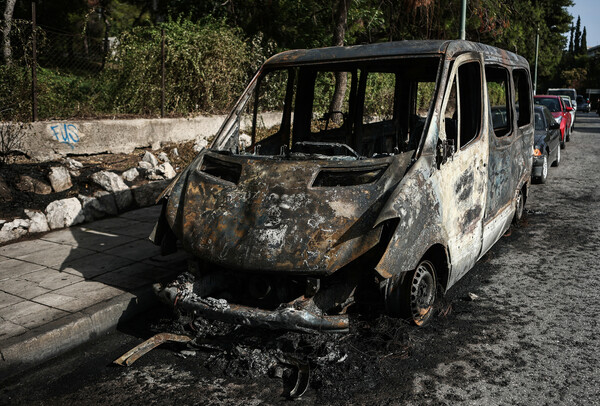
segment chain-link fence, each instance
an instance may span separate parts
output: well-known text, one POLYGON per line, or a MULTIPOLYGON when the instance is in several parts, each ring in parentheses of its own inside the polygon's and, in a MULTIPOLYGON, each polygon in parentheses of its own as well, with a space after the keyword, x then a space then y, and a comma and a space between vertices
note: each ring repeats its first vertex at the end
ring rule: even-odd
POLYGON ((259 44, 242 38, 239 32, 219 22, 212 22, 200 24, 185 20, 171 21, 157 26, 133 28, 117 37, 94 37, 86 33, 74 34, 43 26, 33 29, 33 21, 15 20, 12 24, 10 34, 10 56, 0 68, 0 119, 4 121, 29 121, 55 119, 82 118, 184 116, 201 113, 223 113, 240 93, 252 72, 257 68, 267 52, 259 44))

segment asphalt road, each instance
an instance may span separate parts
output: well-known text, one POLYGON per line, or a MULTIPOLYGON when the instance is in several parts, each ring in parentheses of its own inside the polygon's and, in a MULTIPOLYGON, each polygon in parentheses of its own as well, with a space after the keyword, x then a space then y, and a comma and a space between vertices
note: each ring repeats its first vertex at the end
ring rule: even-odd
POLYGON ((600 405, 600 215, 600 119, 595 113, 579 114, 574 134, 563 153, 559 168, 550 168, 546 185, 532 185, 525 221, 498 242, 486 256, 446 295, 432 324, 420 330, 386 318, 357 320, 358 327, 347 337, 294 338, 265 334, 242 339, 238 333, 221 348, 211 351, 181 352, 182 346, 166 345, 154 350, 128 368, 112 366, 110 362, 163 327, 168 311, 152 312, 110 334, 5 384, 0 391, 0 404, 184 404, 251 405, 288 403, 282 394, 294 381, 293 370, 288 367, 273 368, 270 347, 288 346, 297 353, 312 345, 322 357, 311 357, 311 382, 306 394, 296 402, 303 404, 521 405, 600 405))

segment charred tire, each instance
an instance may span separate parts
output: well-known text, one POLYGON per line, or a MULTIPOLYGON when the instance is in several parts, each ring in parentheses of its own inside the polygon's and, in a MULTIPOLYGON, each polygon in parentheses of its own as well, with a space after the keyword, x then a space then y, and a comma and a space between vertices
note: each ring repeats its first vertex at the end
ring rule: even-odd
POLYGON ((558 148, 557 151, 556 159, 555 160, 552 164, 552 166, 557 167, 559 166, 561 158, 561 155, 560 148, 558 148))
POLYGON ((422 260, 415 270, 407 272, 401 282, 393 286, 386 299, 388 311, 393 315, 398 316, 417 326, 423 326, 427 324, 433 315, 437 291, 437 279, 435 266, 430 260, 422 260))
POLYGON ((566 142, 569 142, 570 140, 571 131, 573 130, 569 129, 567 132, 565 139, 566 137, 566 142))
POLYGON ((565 140, 561 141, 560 145, 560 149, 565 149, 565 141, 563 141, 565 140))

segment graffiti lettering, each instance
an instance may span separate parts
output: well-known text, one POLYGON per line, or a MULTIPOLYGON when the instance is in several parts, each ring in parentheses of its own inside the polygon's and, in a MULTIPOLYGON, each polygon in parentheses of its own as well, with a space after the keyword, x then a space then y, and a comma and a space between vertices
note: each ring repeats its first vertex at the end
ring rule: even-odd
POLYGON ((79 141, 79 137, 78 130, 77 126, 73 124, 65 124, 52 125, 50 128, 55 139, 61 143, 69 145, 73 150, 75 144, 79 141))

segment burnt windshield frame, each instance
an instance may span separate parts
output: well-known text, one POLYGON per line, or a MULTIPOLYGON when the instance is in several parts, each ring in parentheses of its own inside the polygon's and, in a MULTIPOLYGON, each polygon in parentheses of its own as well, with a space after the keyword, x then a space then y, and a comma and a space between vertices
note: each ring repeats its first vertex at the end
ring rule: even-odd
MULTIPOLYGON (((427 114, 419 133, 415 133, 415 139, 411 147, 402 144, 403 149, 418 152, 422 147, 438 97, 443 60, 441 55, 410 55, 398 57, 390 57, 365 60, 331 62, 319 64, 304 64, 300 65, 299 77, 304 74, 308 78, 306 86, 311 89, 304 89, 303 80, 299 78, 298 85, 299 89, 294 112, 294 129, 292 135, 292 142, 305 141, 311 136, 306 124, 313 113, 311 107, 314 96, 314 83, 312 75, 317 71, 336 72, 343 71, 351 73, 351 77, 349 109, 350 116, 346 136, 346 143, 353 149, 362 150, 357 144, 357 132, 362 125, 362 116, 365 106, 365 94, 364 83, 369 73, 393 73, 397 75, 397 82, 394 91, 394 120, 398 122, 400 115, 408 117, 414 113, 415 103, 402 102, 398 93, 404 89, 415 88, 414 84, 424 82, 431 82, 435 84, 427 108, 427 114), (399 111, 400 107, 413 110, 409 111, 399 111), (410 61, 419 61, 416 64, 410 61)), ((387 151, 387 155, 400 152, 396 141, 393 149, 387 151)), ((416 101, 416 94, 406 93, 403 98, 413 97, 416 101)), ((395 134, 396 140, 399 135, 395 134)), ((386 154, 375 154, 381 156, 386 154)))
MULTIPOLYGON (((350 92, 353 98, 351 104, 350 115, 355 116, 357 112, 357 106, 364 104, 364 95, 358 95, 359 91, 358 87, 360 78, 363 72, 386 72, 394 69, 384 67, 402 66, 407 72, 423 70, 418 67, 431 67, 426 73, 410 78, 413 82, 427 81, 435 83, 433 92, 423 127, 413 148, 416 156, 422 150, 439 94, 441 75, 444 60, 441 54, 427 54, 425 55, 406 55, 394 57, 383 57, 379 58, 317 63, 286 64, 260 69, 238 101, 222 127, 222 130, 209 149, 228 150, 234 153, 238 150, 234 140, 238 138, 240 116, 250 101, 256 102, 256 96, 260 91, 261 83, 268 74, 274 71, 287 71, 291 79, 295 82, 295 91, 291 90, 294 86, 288 81, 282 117, 282 127, 283 131, 279 131, 280 136, 277 141, 283 146, 287 148, 296 140, 302 140, 302 136, 295 134, 298 109, 302 109, 298 102, 300 68, 322 71, 348 71, 353 72, 350 92), (291 131, 287 134, 286 129, 291 127, 291 131), (419 61, 412 65, 411 61, 419 61)), ((252 119, 251 137, 256 138, 257 112, 252 111, 252 119)), ((355 128, 351 128, 348 139, 351 143, 355 128)), ((254 140, 253 145, 247 151, 256 150, 255 145, 261 143, 254 140)), ((363 117, 351 117, 353 123, 363 117)))

